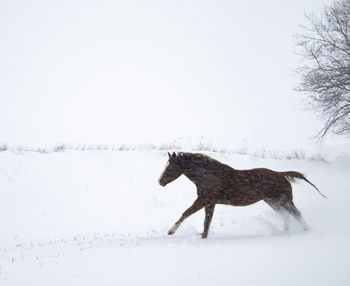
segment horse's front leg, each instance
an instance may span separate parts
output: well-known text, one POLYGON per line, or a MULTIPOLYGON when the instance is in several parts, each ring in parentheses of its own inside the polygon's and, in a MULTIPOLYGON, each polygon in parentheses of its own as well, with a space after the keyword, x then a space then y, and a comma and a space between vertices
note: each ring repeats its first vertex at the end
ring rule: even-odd
POLYGON ((202 238, 207 238, 209 229, 214 212, 215 206, 215 204, 210 204, 209 206, 205 207, 205 215, 204 226, 204 230, 202 234, 202 238))
POLYGON ((197 200, 193 203, 191 207, 190 207, 183 213, 181 217, 173 226, 168 232, 169 235, 171 235, 175 233, 175 232, 183 221, 188 217, 202 208, 205 207, 210 204, 210 202, 201 198, 197 198, 197 200))

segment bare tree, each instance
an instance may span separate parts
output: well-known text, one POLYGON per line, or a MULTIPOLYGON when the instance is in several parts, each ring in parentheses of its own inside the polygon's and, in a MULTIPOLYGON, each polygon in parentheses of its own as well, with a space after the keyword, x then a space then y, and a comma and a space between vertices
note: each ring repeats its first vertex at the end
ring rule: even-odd
POLYGON ((330 6, 326 6, 320 15, 311 14, 306 16, 309 21, 310 27, 302 26, 303 33, 296 35, 296 41, 297 45, 300 49, 300 54, 303 58, 303 64, 298 70, 301 75, 301 81, 298 90, 307 94, 307 101, 310 107, 319 112, 320 116, 324 123, 322 128, 316 136, 321 139, 329 132, 337 134, 350 135, 350 0, 339 0, 330 6))

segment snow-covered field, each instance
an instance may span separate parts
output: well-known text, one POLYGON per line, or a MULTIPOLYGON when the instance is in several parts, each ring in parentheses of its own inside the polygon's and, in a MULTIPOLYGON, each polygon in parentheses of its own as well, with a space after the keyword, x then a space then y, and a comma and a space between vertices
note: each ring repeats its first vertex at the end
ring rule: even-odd
POLYGON ((283 233, 283 220, 263 202, 247 207, 217 206, 208 239, 203 241, 198 234, 202 231, 204 214, 203 209, 187 219, 173 236, 168 236, 167 231, 196 197, 194 185, 183 176, 163 189, 157 182, 167 160, 167 153, 163 151, 69 151, 44 154, 29 152, 0 151, 0 285, 70 286, 107 285, 350 285, 350 157, 328 162, 305 160, 274 160, 234 154, 206 153, 211 156, 238 169, 265 167, 281 171, 296 170, 304 173, 329 199, 324 199, 305 181, 293 185, 295 203, 312 230, 305 233, 295 221, 288 233, 283 233))

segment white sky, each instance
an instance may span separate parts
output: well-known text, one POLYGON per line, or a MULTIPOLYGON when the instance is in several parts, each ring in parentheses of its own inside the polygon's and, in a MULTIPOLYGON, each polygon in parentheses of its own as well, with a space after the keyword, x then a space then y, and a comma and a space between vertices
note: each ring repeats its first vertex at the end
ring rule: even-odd
POLYGON ((319 11, 326 1, 313 0, 275 1, 116 1, 0 1, 0 142, 12 144, 27 144, 64 142, 79 143, 136 143, 168 141, 179 136, 204 136, 218 142, 240 142, 244 139, 251 145, 287 148, 313 145, 311 138, 321 126, 312 111, 303 111, 300 102, 303 96, 293 90, 299 79, 292 71, 297 65, 293 35, 300 30, 299 25, 305 24, 304 12, 319 11))

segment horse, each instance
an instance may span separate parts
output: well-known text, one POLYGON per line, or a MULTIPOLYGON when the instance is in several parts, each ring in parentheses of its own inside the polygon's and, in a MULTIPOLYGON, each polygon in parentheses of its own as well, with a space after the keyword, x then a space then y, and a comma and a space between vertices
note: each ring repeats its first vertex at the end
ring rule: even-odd
POLYGON ((279 172, 264 168, 260 168, 244 170, 237 170, 206 155, 198 153, 185 153, 181 152, 177 154, 174 151, 173 154, 167 153, 169 158, 165 168, 158 181, 161 186, 164 187, 182 175, 184 175, 196 185, 197 191, 197 198, 191 206, 185 211, 177 222, 172 226, 168 232, 169 235, 173 235, 186 218, 203 208, 205 209, 204 229, 201 238, 207 238, 216 203, 217 204, 236 206, 247 206, 262 200, 268 204, 273 210, 282 215, 284 219, 284 229, 286 232, 289 228, 289 221, 288 216, 293 216, 301 225, 305 231, 309 229, 300 212, 293 203, 293 196, 291 183, 298 179, 304 180, 311 185, 324 197, 325 197, 314 184, 309 181, 303 174, 295 171, 279 172))

